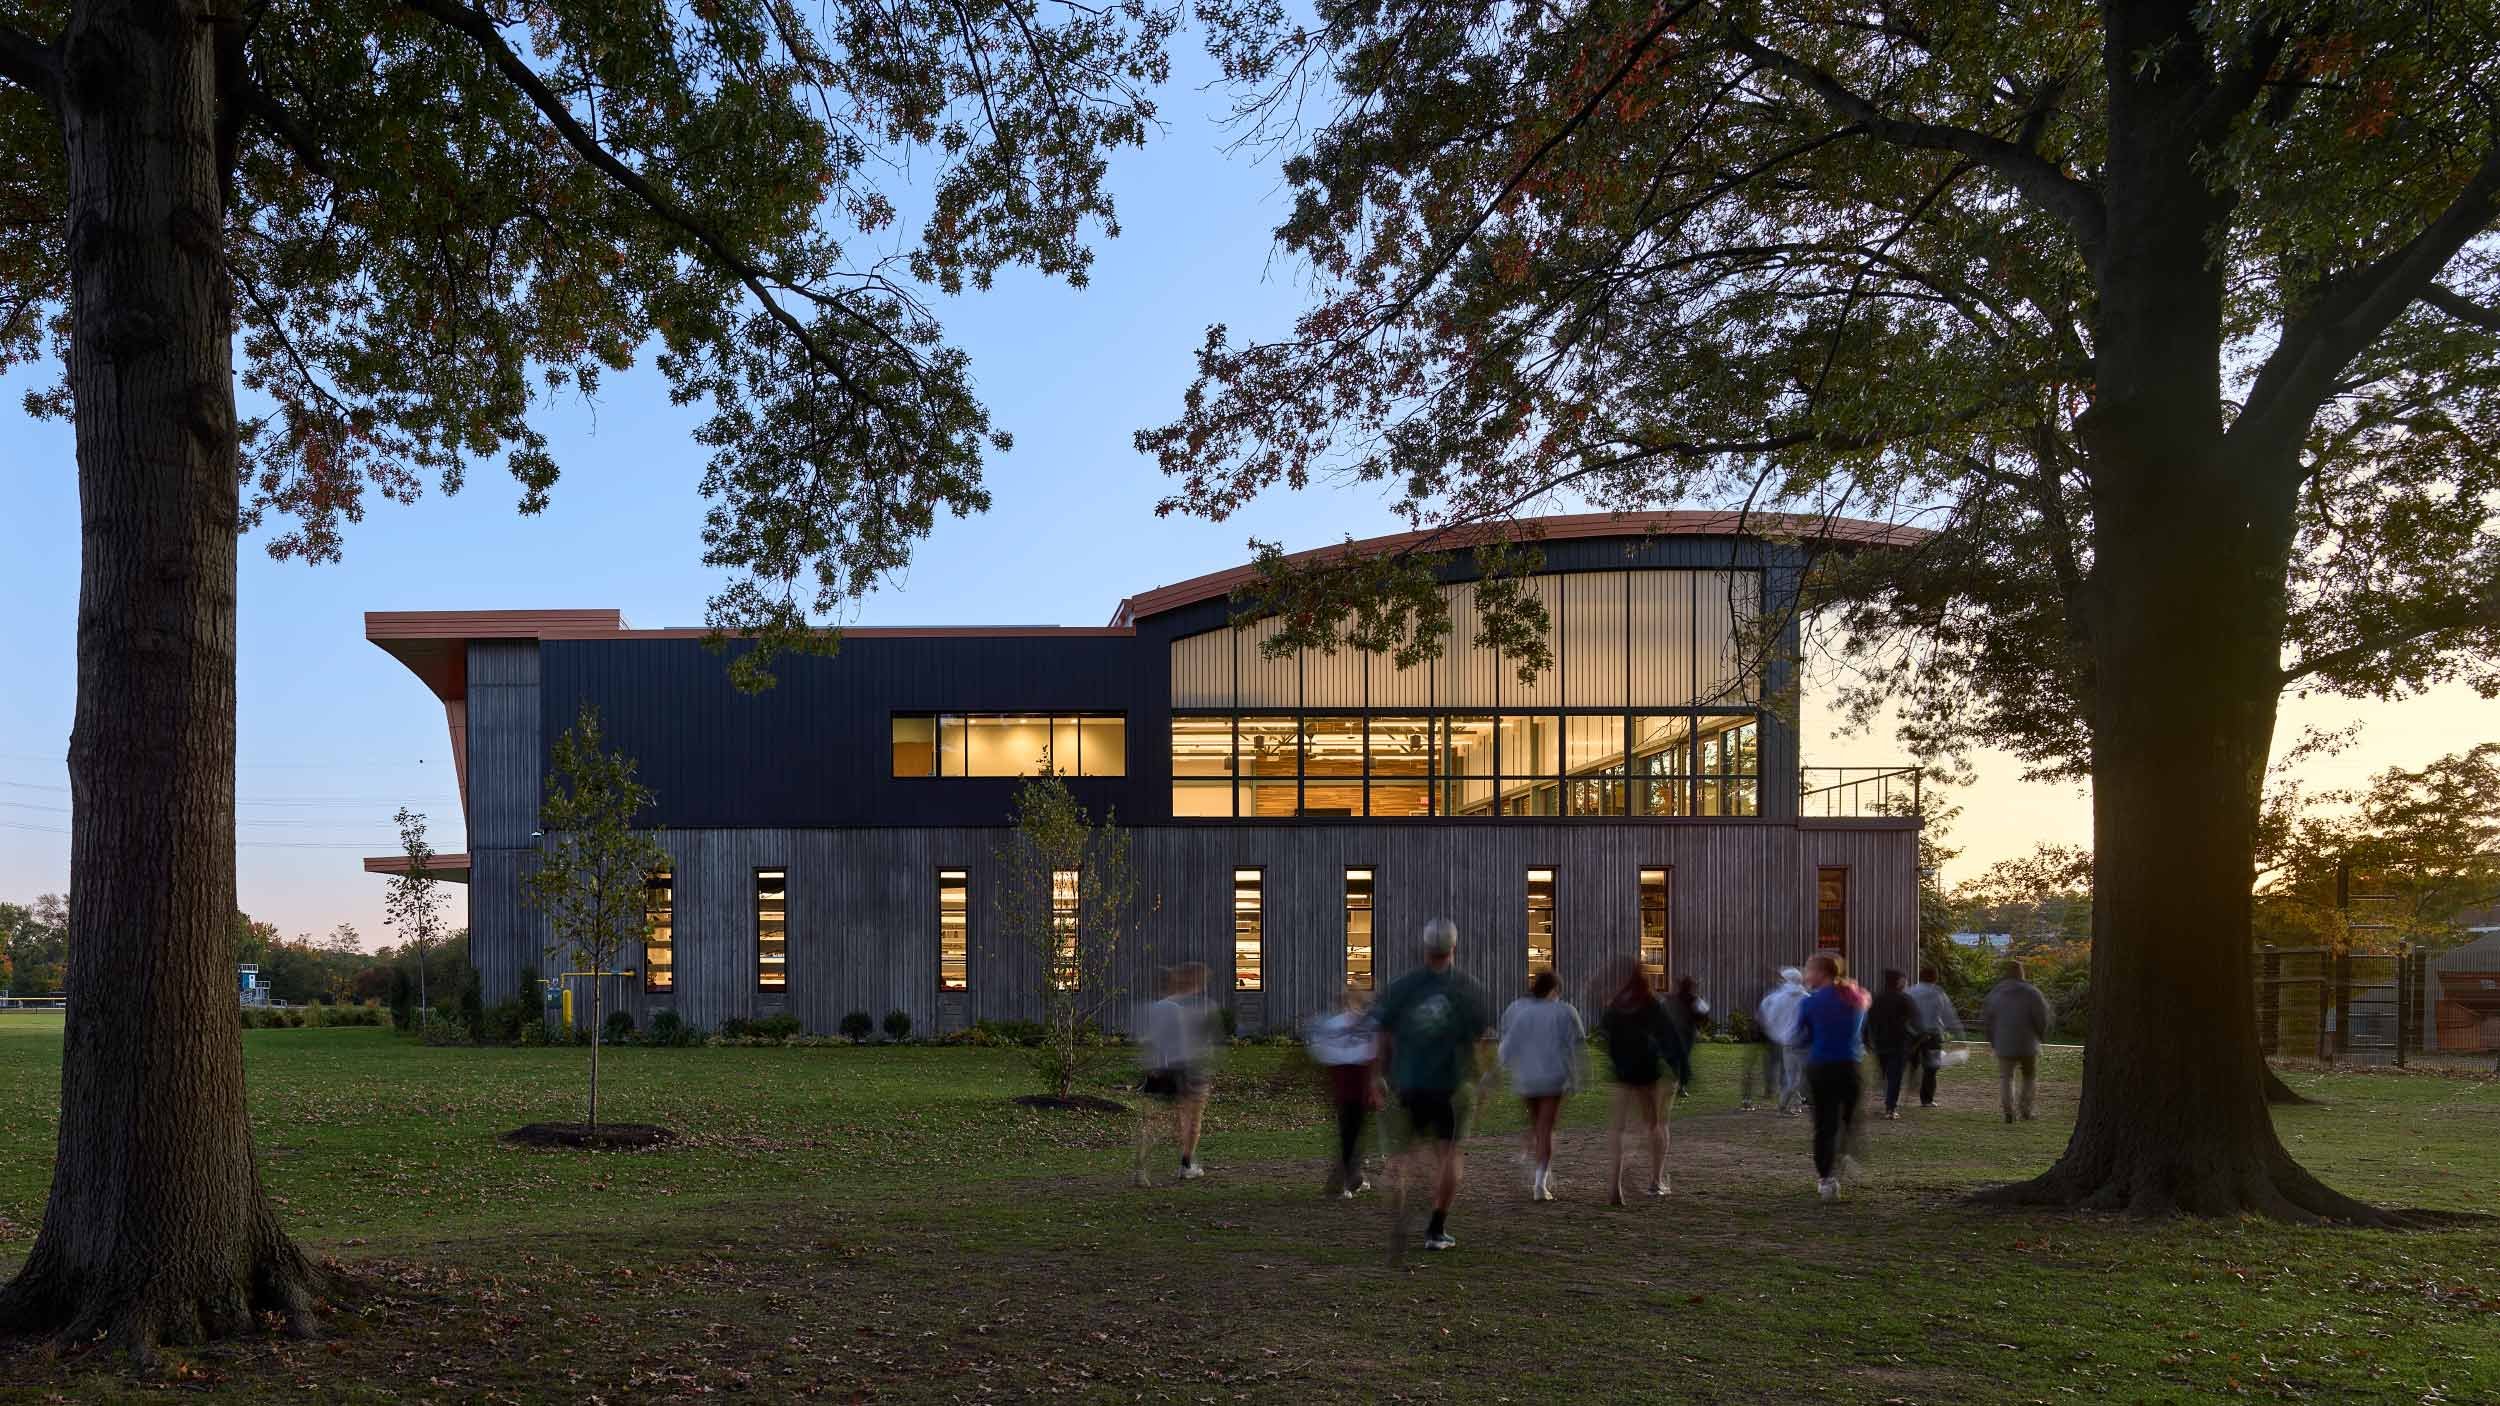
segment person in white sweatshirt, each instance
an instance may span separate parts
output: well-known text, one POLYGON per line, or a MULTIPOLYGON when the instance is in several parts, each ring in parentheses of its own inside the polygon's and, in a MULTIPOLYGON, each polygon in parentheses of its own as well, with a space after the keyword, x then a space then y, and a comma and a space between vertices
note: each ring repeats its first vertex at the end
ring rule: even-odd
POLYGON ((1337 1130, 1337 1159, 1322 1194, 1349 1199, 1371 1187, 1361 1170, 1360 1142, 1366 1121, 1380 1107, 1374 1061, 1377 1045, 1377 1027, 1368 1008, 1369 992, 1348 988, 1337 1011, 1312 1023, 1305 1040, 1309 1053, 1326 1077, 1337 1130))
POLYGON ((1526 1107, 1526 1159, 1532 1167, 1528 1197, 1533 1201, 1552 1201, 1551 1172, 1554 1132, 1563 1099, 1578 1087, 1581 1053, 1588 1041, 1584 1024, 1574 1006, 1559 997, 1559 982, 1551 968, 1538 971, 1531 982, 1530 994, 1512 1002, 1498 1022, 1500 1062, 1526 1107))
POLYGON ((1757 1021, 1762 1034, 1781 1055, 1781 1083, 1776 1102, 1776 1110, 1783 1116, 1793 1115, 1803 1094, 1804 1055, 1795 1045, 1798 1012, 1808 994, 1802 970, 1793 966, 1780 969, 1781 983, 1766 994, 1757 1009, 1757 1021))

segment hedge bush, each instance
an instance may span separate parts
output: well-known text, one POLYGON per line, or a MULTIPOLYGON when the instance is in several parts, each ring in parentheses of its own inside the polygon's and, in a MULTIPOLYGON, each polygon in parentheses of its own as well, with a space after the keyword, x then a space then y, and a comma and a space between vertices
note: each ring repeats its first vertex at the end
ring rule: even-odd
POLYGON ((889 1011, 884 1018, 883 1030, 888 1039, 895 1042, 903 1042, 909 1038, 913 1024, 911 1016, 906 1012, 898 1008, 889 1011))

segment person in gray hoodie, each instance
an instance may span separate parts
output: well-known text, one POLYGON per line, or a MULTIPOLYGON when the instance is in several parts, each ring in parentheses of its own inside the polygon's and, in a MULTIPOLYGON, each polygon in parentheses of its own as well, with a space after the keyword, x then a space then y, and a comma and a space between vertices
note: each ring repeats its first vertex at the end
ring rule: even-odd
POLYGON ((2021 959, 2007 959, 2001 969, 2001 978, 1983 1001, 1982 1022, 1999 1063, 2001 1103, 2005 1121, 2012 1124, 2018 1113, 2026 1120, 2033 1119, 2036 1060, 2053 1020, 2050 1004, 2038 988, 2027 981, 2021 959))
POLYGON ((1918 981, 1909 988, 1908 994, 1918 1011, 1921 1026, 1919 1102, 1921 1107, 1935 1107, 1938 1074, 1945 1064, 1945 1041, 1948 1036, 1960 1037, 1965 1031, 1950 997, 1938 981, 1934 967, 1921 967, 1918 981))

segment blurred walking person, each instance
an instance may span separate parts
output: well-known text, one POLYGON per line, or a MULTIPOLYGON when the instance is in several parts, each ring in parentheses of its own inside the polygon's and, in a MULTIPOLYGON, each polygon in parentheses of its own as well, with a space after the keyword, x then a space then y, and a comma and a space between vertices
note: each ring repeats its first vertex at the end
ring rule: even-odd
POLYGON ((1884 1083, 1884 1118, 1898 1120, 1897 1106, 1909 1063, 1919 1045, 1922 1031, 1917 1005, 1909 995, 1906 974, 1896 969, 1886 969, 1882 974, 1882 989, 1871 1000, 1866 1019, 1866 1038, 1875 1053, 1884 1083))
POLYGON ((2033 1118, 2037 1057, 2054 1021, 2050 1004, 2038 988, 2027 981, 2023 961, 2011 957, 2002 963, 2001 978, 1984 1000, 1981 1020, 1999 1064, 2001 1108, 2006 1123, 2033 1118))
POLYGON ((1141 1025, 1141 1051, 1146 1072, 1141 1088, 1150 1101, 1140 1118, 1134 1183, 1140 1187, 1153 1185, 1148 1168, 1158 1122, 1169 1121, 1180 1156, 1179 1179, 1197 1179, 1205 1173, 1196 1156, 1206 1101, 1211 1087, 1209 1069, 1212 1032, 1219 1016, 1204 997, 1206 966, 1189 961, 1165 973, 1165 996, 1148 1007, 1141 1025))
POLYGON ((1337 1156, 1323 1193, 1349 1199, 1370 1187, 1362 1172, 1360 1146, 1365 1124, 1379 1104, 1374 1058, 1377 1047, 1377 1032, 1368 1007, 1368 993, 1349 988, 1343 995, 1339 1009, 1313 1023, 1307 1042, 1309 1052, 1324 1073, 1336 1122, 1337 1156))
POLYGON ((1498 1059, 1526 1108, 1525 1155, 1530 1168, 1529 1200, 1552 1201, 1551 1175, 1554 1130, 1564 1098, 1578 1087, 1580 1056, 1588 1035, 1577 1009, 1558 995, 1560 983, 1549 967, 1536 972, 1528 995, 1513 1001, 1499 1020, 1498 1059))
MULTIPOLYGON (((1763 998, 1757 1009, 1757 1022, 1770 1046, 1779 1056, 1776 1109, 1782 1116, 1792 1116, 1804 1089, 1804 1055, 1797 1042, 1797 1013, 1808 994, 1804 973, 1794 967, 1782 967, 1779 972, 1780 982, 1763 998)), ((1766 1082, 1769 1070, 1766 1059, 1766 1082)))
POLYGON ((1430 1251, 1451 1251, 1458 1243, 1447 1231, 1447 1218, 1461 1181, 1463 1158, 1460 1143, 1466 1119, 1465 1092, 1472 1080, 1477 1046, 1489 1024, 1488 1001, 1481 985, 1454 968, 1457 926, 1447 918, 1434 918, 1423 927, 1424 965, 1393 982, 1375 1006, 1379 1048, 1377 1058, 1396 1097, 1402 1142, 1390 1169, 1393 1202, 1391 1259, 1402 1259, 1408 1225, 1409 1179, 1418 1169, 1430 1176, 1434 1201, 1423 1247, 1430 1251))
POLYGON ((1860 1059, 1868 1002, 1865 991, 1847 980, 1844 959, 1826 951, 1811 958, 1804 976, 1809 993, 1798 1009, 1793 1044, 1805 1057, 1805 1079, 1811 1090, 1813 1109, 1813 1155, 1819 1195, 1828 1202, 1839 1196, 1842 1160, 1858 1147, 1858 1114, 1863 1092, 1860 1059))
POLYGON ((1646 1130, 1651 1175, 1646 1190, 1654 1198, 1671 1194, 1666 1165, 1669 1141, 1666 1111, 1674 1087, 1690 1080, 1689 1046, 1680 1023, 1654 991, 1644 970, 1631 958, 1619 958, 1610 966, 1607 996, 1600 1019, 1616 1084, 1609 1130, 1609 1205, 1624 1205, 1623 1165, 1626 1126, 1637 1118, 1646 1130))
POLYGON ((1918 982, 1909 988, 1908 994, 1918 1008, 1922 1034, 1917 1046, 1920 1069, 1919 1100, 1921 1107, 1935 1107, 1938 1073, 1946 1065, 1945 1044, 1947 1037, 1964 1034, 1964 1027, 1949 995, 1940 984, 1934 967, 1921 967, 1918 982))

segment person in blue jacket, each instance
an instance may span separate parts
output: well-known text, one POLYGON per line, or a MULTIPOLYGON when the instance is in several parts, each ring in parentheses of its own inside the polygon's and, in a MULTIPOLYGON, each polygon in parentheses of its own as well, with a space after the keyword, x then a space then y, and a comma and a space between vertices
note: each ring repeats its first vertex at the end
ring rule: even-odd
POLYGON ((1869 995, 1847 977, 1845 960, 1827 951, 1810 958, 1805 975, 1809 994, 1798 1008, 1792 1043, 1804 1053, 1806 1082, 1813 1102, 1813 1150, 1818 1192, 1826 1202, 1838 1198, 1840 1162, 1845 1151, 1857 1146, 1859 1108, 1863 1094, 1860 1060, 1869 995))

